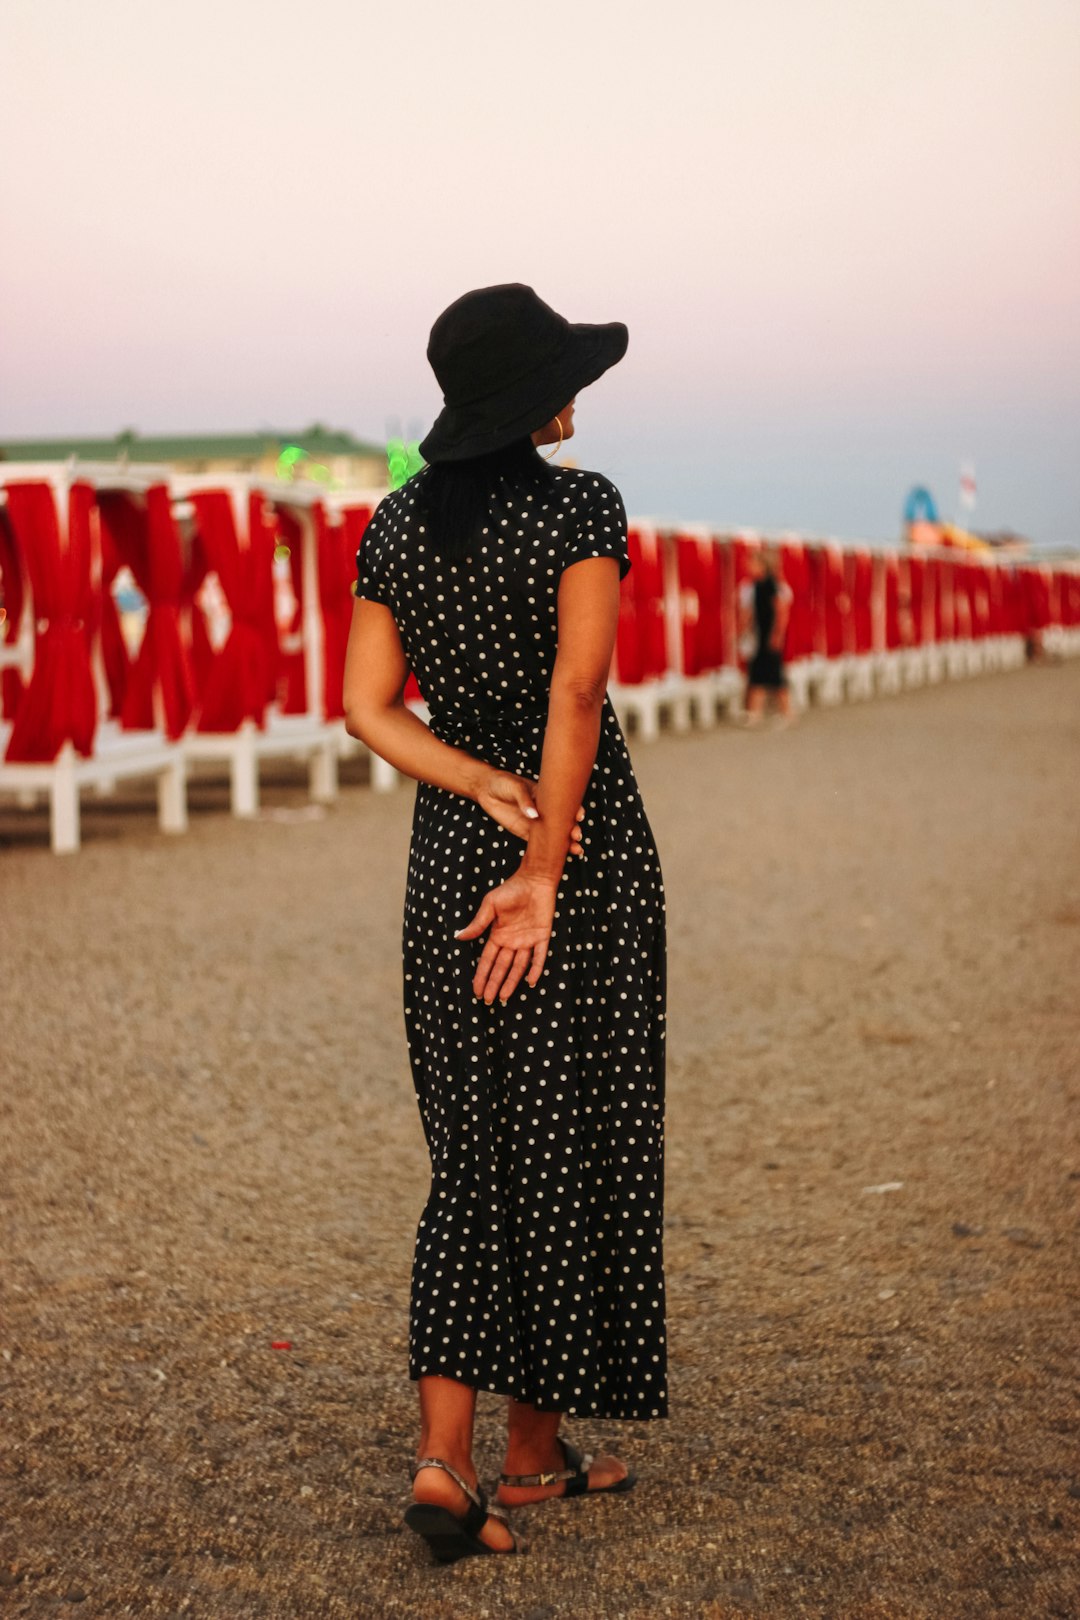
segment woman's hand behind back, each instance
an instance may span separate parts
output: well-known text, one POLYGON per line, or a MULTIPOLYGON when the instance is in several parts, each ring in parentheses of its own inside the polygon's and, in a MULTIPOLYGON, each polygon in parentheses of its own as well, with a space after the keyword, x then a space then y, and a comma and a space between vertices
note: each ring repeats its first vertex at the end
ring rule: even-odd
POLYGON ((553 921, 557 883, 528 876, 519 871, 485 896, 473 920, 454 935, 458 940, 472 940, 491 929, 472 981, 473 992, 490 1006, 498 998, 505 1002, 525 976, 530 986, 537 983, 545 962, 553 921))
MULTIPOLYGON (((492 768, 482 778, 475 792, 475 802, 501 826, 523 841, 527 841, 530 833, 539 818, 535 805, 536 783, 525 777, 492 768)), ((581 823, 584 817, 583 806, 571 831, 568 846, 568 855, 582 854, 582 840, 581 823)))

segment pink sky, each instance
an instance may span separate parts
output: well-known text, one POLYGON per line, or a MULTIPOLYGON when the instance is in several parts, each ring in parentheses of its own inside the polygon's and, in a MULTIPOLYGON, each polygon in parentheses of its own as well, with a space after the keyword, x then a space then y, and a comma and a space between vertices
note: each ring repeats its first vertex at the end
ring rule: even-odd
POLYGON ((981 526, 1014 525, 1051 544, 1080 543, 1080 20, 1074 0, 758 0, 754 5, 580 1, 562 9, 478 3, 374 7, 351 1, 7 0, 0 13, 3 252, 0 256, 0 436, 298 426, 315 418, 380 438, 394 419, 423 431, 439 404, 423 352, 432 317, 469 285, 525 279, 572 319, 626 319, 632 338, 626 361, 580 401, 578 456, 615 476, 634 510, 678 517, 891 536, 909 485, 926 480, 951 512, 961 458, 976 461, 981 526))

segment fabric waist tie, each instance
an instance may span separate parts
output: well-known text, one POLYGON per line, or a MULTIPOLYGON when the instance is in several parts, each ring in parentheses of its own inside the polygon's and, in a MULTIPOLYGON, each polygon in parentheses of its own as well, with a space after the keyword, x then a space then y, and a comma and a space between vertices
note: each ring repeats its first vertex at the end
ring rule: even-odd
POLYGON ((485 706, 444 707, 431 710, 430 729, 442 740, 453 743, 468 739, 489 739, 494 742, 510 743, 527 740, 545 725, 547 717, 547 700, 542 703, 501 708, 485 706))

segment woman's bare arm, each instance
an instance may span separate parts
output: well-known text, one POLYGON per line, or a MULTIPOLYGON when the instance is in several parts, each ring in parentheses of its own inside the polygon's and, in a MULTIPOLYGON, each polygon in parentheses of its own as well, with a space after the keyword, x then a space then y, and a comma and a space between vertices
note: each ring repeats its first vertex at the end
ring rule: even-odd
POLYGON ((356 599, 346 654, 343 695, 346 729, 396 769, 416 779, 469 798, 477 797, 491 768, 461 750, 438 739, 406 705, 403 696, 409 670, 393 613, 381 603, 356 599))

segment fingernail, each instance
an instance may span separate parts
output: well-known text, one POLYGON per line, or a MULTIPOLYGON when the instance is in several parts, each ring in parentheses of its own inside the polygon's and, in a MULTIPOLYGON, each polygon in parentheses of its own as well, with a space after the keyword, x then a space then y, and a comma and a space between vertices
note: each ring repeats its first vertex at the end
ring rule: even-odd
POLYGON ((524 813, 527 818, 532 819, 539 819, 539 812, 532 808, 527 808, 524 813))

